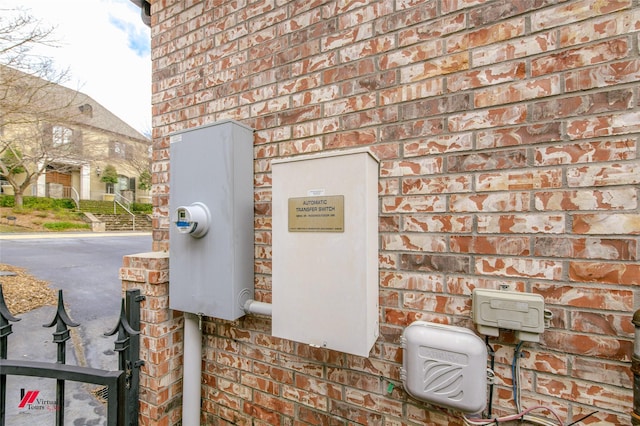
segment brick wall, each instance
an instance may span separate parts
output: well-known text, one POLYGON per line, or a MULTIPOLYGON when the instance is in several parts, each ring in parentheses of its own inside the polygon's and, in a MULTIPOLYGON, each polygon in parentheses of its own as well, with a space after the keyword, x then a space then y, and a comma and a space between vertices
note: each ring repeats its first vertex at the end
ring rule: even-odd
MULTIPOLYGON (((271 160, 278 157, 368 145, 382 161, 380 171, 380 338, 366 359, 270 337, 270 319, 252 315, 235 322, 205 321, 202 424, 279 425, 384 425, 463 424, 457 414, 408 398, 400 384, 400 333, 415 319, 470 327, 471 289, 508 287, 542 295, 555 317, 539 343, 522 346, 522 406, 551 406, 569 423, 597 410, 584 424, 628 424, 633 401, 630 365, 633 331, 631 321, 640 275, 638 240, 640 236, 638 137, 640 129, 639 78, 640 9, 638 0, 521 0, 241 1, 152 1, 155 251, 168 250, 169 134, 174 131, 231 118, 255 128, 255 298, 271 302, 271 160)), ((181 320, 167 309, 165 288, 157 298, 162 314, 145 325, 149 354, 168 364, 171 379, 147 378, 152 394, 156 380, 177 385, 155 401, 174 409, 180 383, 175 370, 180 361, 179 337, 161 341, 176 330, 181 320)), ((510 365, 517 339, 505 330, 490 342, 496 351, 494 414, 514 413, 510 365)))

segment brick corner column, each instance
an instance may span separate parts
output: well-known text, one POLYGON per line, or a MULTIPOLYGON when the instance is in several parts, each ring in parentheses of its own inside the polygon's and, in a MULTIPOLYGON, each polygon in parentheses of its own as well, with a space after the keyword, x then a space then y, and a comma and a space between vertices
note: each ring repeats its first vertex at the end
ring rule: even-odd
POLYGON ((145 298, 141 305, 141 323, 140 358, 145 362, 140 371, 139 418, 139 425, 171 425, 181 423, 182 391, 183 323, 183 313, 169 309, 169 252, 159 251, 129 255, 123 258, 123 266, 120 270, 123 293, 131 289, 139 289, 145 298))

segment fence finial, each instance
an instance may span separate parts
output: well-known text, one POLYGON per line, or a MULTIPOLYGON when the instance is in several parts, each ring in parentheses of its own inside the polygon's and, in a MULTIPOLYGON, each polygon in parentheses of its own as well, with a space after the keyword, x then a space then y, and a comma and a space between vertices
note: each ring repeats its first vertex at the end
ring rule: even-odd
POLYGON ((58 301, 56 314, 50 324, 44 324, 43 327, 51 327, 56 326, 56 330, 53 334, 55 343, 60 343, 64 342, 70 338, 68 327, 76 327, 80 325, 74 322, 69 316, 64 305, 63 296, 63 292, 60 288, 58 292, 58 301))

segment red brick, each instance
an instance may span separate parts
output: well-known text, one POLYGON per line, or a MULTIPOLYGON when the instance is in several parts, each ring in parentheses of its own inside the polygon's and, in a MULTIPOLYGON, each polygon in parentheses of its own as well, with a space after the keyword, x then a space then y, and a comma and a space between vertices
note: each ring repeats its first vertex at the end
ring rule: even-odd
POLYGON ((508 21, 501 21, 488 26, 459 34, 451 36, 445 39, 445 49, 447 53, 463 51, 469 51, 479 47, 494 44, 501 41, 517 38, 525 34, 525 22, 524 18, 519 17, 508 21))
POLYGON ((623 406, 632 407, 632 400, 628 397, 621 397, 620 393, 617 389, 599 384, 580 381, 571 382, 565 379, 538 376, 536 390, 543 394, 559 396, 565 399, 575 401, 584 404, 590 405, 597 408, 610 409, 623 406))
POLYGON ((589 312, 572 312, 570 327, 573 331, 585 333, 597 334, 633 338, 635 329, 631 322, 631 315, 620 315, 589 312))
POLYGON ((410 157, 449 152, 462 151, 466 151, 472 148, 472 133, 460 133, 462 134, 450 135, 436 135, 419 139, 420 140, 408 142, 404 144, 404 150, 405 156, 410 157))
POLYGON ((497 236, 493 237, 479 236, 475 237, 471 236, 452 236, 450 239, 450 248, 452 252, 470 253, 496 255, 496 254, 505 255, 527 256, 530 254, 529 245, 529 238, 525 237, 507 237, 497 236))
POLYGON ((339 51, 339 55, 346 62, 358 60, 389 51, 396 47, 396 40, 391 36, 382 36, 377 38, 361 42, 344 48, 339 51))
POLYGON ((619 190, 611 189, 613 190, 583 191, 570 191, 540 192, 535 194, 535 200, 536 210, 542 211, 557 210, 571 211, 572 210, 616 210, 635 209, 637 206, 637 196, 634 190, 624 189, 619 190))
POLYGON ((573 361, 572 370, 575 376, 592 382, 609 384, 627 388, 631 388, 632 384, 633 376, 630 369, 625 366, 615 363, 609 362, 602 360, 594 360, 581 357, 576 357, 573 361))
POLYGON ((561 237, 536 237, 534 241, 534 255, 539 256, 592 259, 627 260, 636 260, 636 250, 637 244, 634 239, 592 238, 569 238, 563 236, 561 237))
POLYGON ((480 108, 513 103, 520 102, 531 99, 538 99, 552 96, 561 93, 560 76, 551 76, 537 79, 532 79, 522 82, 510 83, 476 91, 474 95, 474 106, 480 108))
POLYGON ((375 63, 371 58, 339 65, 333 63, 338 61, 334 59, 336 54, 332 54, 332 59, 331 63, 337 66, 327 67, 322 71, 322 80, 324 84, 330 84, 333 82, 337 82, 373 74, 375 70, 375 63))
POLYGON ((511 193, 501 192, 500 193, 484 194, 473 193, 469 194, 454 194, 449 197, 449 209, 453 212, 486 212, 497 211, 505 212, 509 211, 520 212, 529 210, 530 194, 525 192, 520 193, 516 192, 511 193))
POLYGON ((478 148, 487 148, 544 143, 562 140, 562 136, 559 122, 519 127, 513 127, 505 129, 496 129, 484 130, 477 133, 477 144, 478 148))
POLYGON ((427 178, 406 178, 402 180, 402 194, 412 195, 417 194, 430 194, 447 193, 470 192, 472 188, 472 182, 469 176, 453 176, 447 177, 437 176, 439 177, 427 178))
POLYGON ((516 149, 512 150, 507 150, 492 152, 468 154, 456 155, 452 155, 447 158, 447 172, 452 173, 469 172, 479 170, 508 169, 513 169, 526 167, 527 161, 527 154, 525 150, 521 149, 516 149))
POLYGON ((623 263, 601 262, 596 263, 592 262, 582 262, 574 261, 569 263, 569 276, 572 281, 589 282, 605 283, 627 285, 636 285, 640 284, 640 265, 623 263))
POLYGON ((325 149, 332 149, 361 146, 373 144, 376 140, 377 136, 375 130, 368 130, 355 130, 342 133, 338 133, 328 136, 325 145, 325 149))
POLYGON ((422 196, 418 197, 386 197, 382 199, 382 213, 402 212, 406 213, 427 212, 441 212, 445 211, 446 204, 446 198, 441 196, 422 196))
POLYGON ((573 164, 611 161, 628 160, 635 156, 635 143, 630 139, 623 139, 621 140, 613 140, 590 142, 583 142, 560 145, 539 147, 535 149, 535 161, 536 165, 543 166, 562 164, 573 164))
POLYGON ((562 266, 560 262, 545 260, 540 260, 525 258, 513 258, 483 257, 477 256, 475 259, 475 268, 477 273, 488 275, 492 275, 510 277, 525 277, 550 280, 557 280, 561 278, 562 270, 562 266))
MULTIPOLYGON (((402 22, 403 25, 393 25, 399 30, 399 46, 408 46, 423 41, 438 39, 450 34, 463 30, 466 26, 466 16, 463 12, 458 14, 447 15, 438 19, 430 20, 426 19, 422 16, 419 22, 415 22, 419 25, 405 25, 406 21, 402 22)), ((435 17, 435 7, 436 3, 432 1, 429 7, 421 9, 421 16, 429 12, 430 17, 435 17)))
POLYGON ((482 5, 491 1, 489 0, 442 0, 442 12, 445 14, 469 8, 475 6, 482 5))
POLYGON ((428 215, 411 214, 403 216, 403 225, 402 230, 412 232, 440 232, 463 233, 468 233, 472 231, 473 227, 473 219, 471 215, 428 215))
POLYGON ((539 283, 532 289, 534 293, 544 296, 545 302, 552 305, 569 306, 583 308, 599 307, 598 309, 614 311, 629 311, 633 309, 632 294, 631 290, 618 290, 607 288, 596 288, 583 286, 567 285, 551 285, 539 283))
POLYGON ((583 335, 564 331, 546 330, 541 337, 541 343, 551 349, 555 349, 564 353, 573 354, 586 357, 590 357, 629 362, 632 351, 632 342, 627 339, 618 339, 607 336, 583 335))
MULTIPOLYGON (((554 30, 546 33, 538 33, 532 36, 527 36, 512 40, 507 40, 496 44, 485 46, 481 49, 477 49, 471 52, 471 62, 474 67, 481 67, 499 63, 555 50, 558 48, 557 34, 554 30)), ((510 7, 516 3, 509 3, 510 7)), ((494 4, 489 6, 493 8, 494 4)))
POLYGON ((566 4, 562 4, 551 8, 546 8, 534 13, 532 17, 532 29, 536 31, 559 26, 614 12, 631 6, 631 0, 612 0, 601 3, 594 3, 588 0, 582 0, 566 4))
POLYGON ((597 234, 614 235, 618 234, 621 235, 636 235, 640 234, 640 215, 634 214, 609 214, 604 213, 600 214, 577 214, 573 216, 573 232, 579 234, 586 234, 599 235, 597 234))
POLYGON ((582 48, 565 51, 547 56, 540 57, 532 61, 532 76, 541 76, 556 72, 563 71, 616 60, 622 59, 626 57, 630 48, 625 38, 619 38, 582 48))
POLYGON ((524 122, 526 118, 526 108, 523 106, 516 105, 508 108, 500 108, 456 114, 452 114, 449 118, 449 131, 454 132, 461 132, 469 130, 480 129, 492 127, 520 124, 524 122))
POLYGON ((373 29, 371 25, 363 25, 356 27, 341 31, 325 37, 321 41, 321 51, 327 51, 340 48, 346 46, 351 45, 354 43, 371 38, 373 34, 373 29))
POLYGON ((445 252, 446 244, 444 238, 430 235, 423 233, 418 234, 400 234, 384 235, 382 236, 380 245, 382 250, 397 251, 416 251, 439 252, 445 252))
POLYGON ((447 77, 447 89, 452 92, 461 91, 494 85, 523 79, 525 76, 525 61, 519 61, 517 62, 494 65, 490 67, 477 70, 473 69, 465 73, 447 77))
POLYGON ((499 191, 506 190, 515 191, 528 189, 559 188, 562 184, 562 171, 559 169, 551 169, 547 170, 536 170, 521 172, 484 173, 477 176, 476 190, 481 191, 499 191))
POLYGON ((588 118, 583 118, 568 120, 567 126, 567 134, 572 139, 618 135, 630 133, 635 133, 640 131, 640 113, 634 111, 618 114, 604 115, 588 118))
POLYGON ((599 87, 605 87, 615 85, 620 85, 626 83, 632 83, 640 79, 640 60, 629 60, 600 65, 586 69, 572 71, 564 74, 566 91, 570 92, 586 90, 599 87))

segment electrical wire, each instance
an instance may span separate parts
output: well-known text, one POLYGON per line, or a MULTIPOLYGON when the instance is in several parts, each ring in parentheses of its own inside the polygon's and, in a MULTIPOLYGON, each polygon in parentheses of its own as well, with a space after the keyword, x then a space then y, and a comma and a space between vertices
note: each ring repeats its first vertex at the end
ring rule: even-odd
POLYGON ((519 380, 520 376, 520 369, 519 360, 522 355, 521 348, 525 342, 521 341, 516 345, 513 356, 512 367, 511 365, 512 373, 512 390, 515 407, 517 412, 521 412, 521 401, 520 397, 521 391, 521 385, 519 380))
POLYGON ((555 418, 560 426, 564 425, 558 413, 550 407, 540 406, 533 406, 516 414, 497 418, 489 419, 472 418, 464 417, 464 420, 467 425, 482 426, 494 424, 498 424, 501 422, 513 421, 527 418, 525 419, 528 421, 538 423, 538 424, 555 426, 555 424, 547 420, 533 416, 527 416, 531 411, 538 410, 548 410, 555 418))
POLYGON ((493 376, 491 382, 490 381, 488 404, 488 413, 487 417, 491 418, 492 414, 492 409, 493 395, 495 383, 494 376, 495 378, 495 352, 493 348, 489 343, 489 336, 485 336, 485 343, 488 349, 490 357, 490 371, 493 376))
MULTIPOLYGON (((469 426, 483 426, 495 424, 497 425, 502 422, 519 420, 523 420, 544 426, 563 426, 564 424, 558 413, 553 408, 544 406, 534 406, 525 410, 521 410, 521 386, 520 377, 521 373, 519 360, 523 355, 521 350, 525 341, 520 341, 515 348, 511 367, 512 377, 512 388, 514 403, 516 407, 517 414, 495 418, 475 418, 463 417, 465 424, 469 426), (557 422, 529 414, 533 410, 545 410, 551 413, 557 422)), ((494 352, 489 343, 487 336, 485 342, 492 355, 492 365, 490 371, 493 372, 494 352)), ((492 382, 489 400, 489 415, 486 417, 491 417, 491 404, 492 398, 493 384, 492 382)), ((583 418, 585 418, 595 413, 591 413, 583 418)))
POLYGON ((587 418, 599 412, 596 410, 586 415, 571 423, 566 426, 573 426, 581 422, 587 418))

